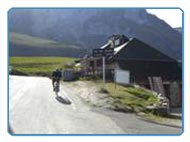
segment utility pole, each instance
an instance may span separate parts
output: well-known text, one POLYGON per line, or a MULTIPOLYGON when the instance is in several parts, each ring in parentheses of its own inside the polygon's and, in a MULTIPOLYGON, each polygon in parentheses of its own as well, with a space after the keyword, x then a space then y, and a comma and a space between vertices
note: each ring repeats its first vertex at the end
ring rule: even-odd
POLYGON ((105 58, 104 54, 102 58, 103 70, 103 89, 105 89, 105 58))
POLYGON ((105 58, 107 57, 115 55, 114 54, 114 49, 112 48, 108 48, 110 49, 93 49, 93 57, 102 57, 102 72, 103 76, 102 74, 103 81, 102 79, 103 86, 103 89, 105 89, 105 65, 106 67, 105 58))

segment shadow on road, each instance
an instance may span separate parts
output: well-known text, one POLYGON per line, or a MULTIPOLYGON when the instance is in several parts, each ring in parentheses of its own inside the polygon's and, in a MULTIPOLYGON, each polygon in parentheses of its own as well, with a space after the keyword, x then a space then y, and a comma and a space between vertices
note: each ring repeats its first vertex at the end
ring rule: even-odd
POLYGON ((67 105, 71 104, 71 101, 69 99, 65 98, 62 97, 57 95, 56 98, 56 100, 63 104, 67 104, 67 105))

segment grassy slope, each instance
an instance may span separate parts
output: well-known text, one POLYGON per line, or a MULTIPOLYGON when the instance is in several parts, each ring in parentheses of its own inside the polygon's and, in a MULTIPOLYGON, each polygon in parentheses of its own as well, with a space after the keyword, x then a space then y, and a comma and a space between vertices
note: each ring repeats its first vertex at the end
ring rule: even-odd
MULTIPOLYGON (((142 88, 135 88, 131 86, 126 87, 124 86, 118 85, 115 87, 114 83, 106 83, 106 88, 111 96, 114 100, 114 104, 118 104, 128 107, 125 109, 128 109, 134 112, 144 112, 146 111, 146 107, 155 104, 159 104, 159 100, 157 99, 155 95, 154 95, 150 92, 142 88)), ((101 88, 101 85, 100 86, 101 88)))
POLYGON ((158 105, 160 104, 160 100, 150 91, 144 88, 140 87, 135 87, 131 85, 126 86, 120 85, 119 84, 115 85, 114 82, 107 81, 106 84, 106 89, 103 89, 102 86, 102 82, 99 77, 84 77, 79 79, 82 81, 89 81, 88 84, 91 83, 91 86, 97 86, 99 93, 106 93, 112 97, 114 101, 113 104, 115 107, 119 107, 118 108, 114 108, 122 111, 126 111, 137 112, 135 113, 141 112, 148 113, 147 110, 147 106, 158 105))
MULTIPOLYGON (((181 120, 182 119, 169 116, 165 116, 158 114, 157 115, 152 112, 154 111, 147 111, 146 107, 154 104, 157 105, 161 104, 160 103, 160 100, 151 92, 145 89, 140 87, 138 88, 130 86, 125 86, 119 85, 115 86, 115 84, 110 82, 107 82, 106 85, 106 90, 108 91, 108 95, 110 95, 113 99, 113 104, 112 102, 113 108, 111 109, 114 109, 118 111, 133 112, 137 114, 142 118, 146 120, 152 121, 158 123, 163 124, 176 126, 180 126, 181 128, 181 120)), ((96 81, 96 83, 93 82, 91 86, 97 86, 100 91, 102 88, 102 82, 100 81, 96 81)))
POLYGON ((41 56, 47 57, 45 56, 60 57, 75 57, 79 58, 85 55, 86 53, 87 52, 83 49, 78 47, 78 46, 50 40, 44 39, 37 37, 30 36, 28 35, 11 32, 9 35, 9 55, 12 57, 18 57, 22 56, 23 57, 34 56, 39 57, 37 56, 43 57, 41 56))
POLYGON ((57 47, 64 48, 62 47, 76 48, 76 46, 63 43, 61 43, 54 41, 41 38, 37 37, 30 36, 28 35, 22 34, 11 32, 10 35, 10 39, 9 37, 10 42, 15 44, 27 46, 38 47, 44 47, 42 48, 49 47, 57 47))
POLYGON ((10 65, 13 73, 14 71, 29 75, 37 75, 50 76, 52 71, 56 69, 57 68, 64 68, 64 64, 69 62, 73 62, 76 58, 57 57, 56 57, 10 57, 10 65))
POLYGON ((137 113, 140 117, 141 115, 143 119, 151 121, 162 124, 178 126, 181 124, 181 119, 170 116, 165 116, 158 114, 157 115, 152 112, 154 111, 147 111, 146 107, 154 104, 157 105, 161 104, 160 103, 160 100, 151 92, 141 87, 137 88, 129 86, 125 86, 117 85, 116 89, 114 83, 107 83, 106 86, 109 93, 114 100, 114 104, 112 104, 118 107, 119 106, 122 108, 116 108, 119 109, 128 109, 129 111, 137 113))

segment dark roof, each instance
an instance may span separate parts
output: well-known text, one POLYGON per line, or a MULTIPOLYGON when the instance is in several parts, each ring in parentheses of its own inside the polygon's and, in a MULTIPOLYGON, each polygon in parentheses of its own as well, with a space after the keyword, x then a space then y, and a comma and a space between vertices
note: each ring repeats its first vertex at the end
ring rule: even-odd
POLYGON ((125 44, 126 45, 122 47, 122 44, 121 46, 114 49, 116 54, 114 56, 115 59, 126 60, 140 60, 149 61, 147 60, 156 61, 163 61, 172 62, 176 62, 176 60, 163 53, 147 44, 143 42, 136 38, 134 38, 123 44, 123 45, 125 44), (117 48, 120 48, 118 52, 117 49, 117 48))

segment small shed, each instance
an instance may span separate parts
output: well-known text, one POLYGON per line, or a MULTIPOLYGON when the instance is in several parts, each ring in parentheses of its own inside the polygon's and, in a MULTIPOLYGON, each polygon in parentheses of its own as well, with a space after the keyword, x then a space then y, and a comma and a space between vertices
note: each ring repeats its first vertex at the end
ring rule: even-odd
POLYGON ((63 80, 66 81, 72 81, 76 79, 77 77, 75 71, 71 69, 65 69, 67 70, 63 70, 63 80))

